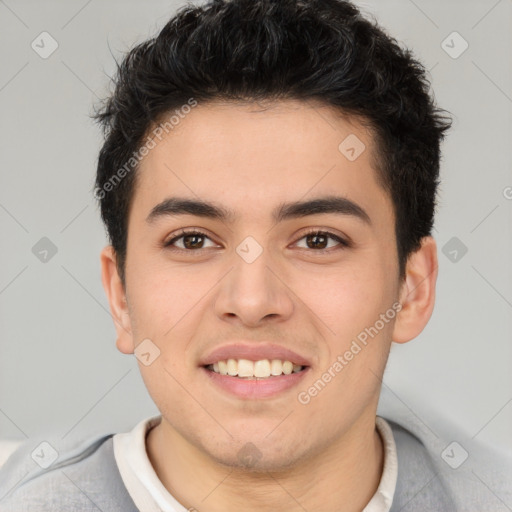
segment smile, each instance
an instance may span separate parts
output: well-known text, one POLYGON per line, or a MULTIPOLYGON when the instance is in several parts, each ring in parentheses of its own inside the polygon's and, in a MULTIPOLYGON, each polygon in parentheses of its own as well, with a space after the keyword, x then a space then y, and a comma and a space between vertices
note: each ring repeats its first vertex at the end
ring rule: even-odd
POLYGON ((244 359, 227 359, 208 365, 202 366, 201 369, 209 380, 209 384, 224 394, 244 400, 257 400, 275 398, 285 394, 285 392, 298 385, 301 380, 309 373, 310 367, 297 365, 288 360, 266 359, 255 361, 244 359))
POLYGON ((262 359, 257 361, 253 361, 248 359, 235 359, 231 358, 226 360, 222 360, 206 366, 207 369, 221 375, 227 375, 244 379, 264 379, 297 373, 303 370, 304 366, 296 364, 288 360, 270 359, 262 359))

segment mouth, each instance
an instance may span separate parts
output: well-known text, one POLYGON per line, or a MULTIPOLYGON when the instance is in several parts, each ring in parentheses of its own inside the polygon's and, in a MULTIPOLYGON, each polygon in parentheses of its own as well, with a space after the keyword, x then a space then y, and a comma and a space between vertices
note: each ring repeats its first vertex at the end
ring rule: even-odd
POLYGON ((247 359, 238 359, 230 358, 205 365, 201 367, 209 380, 209 384, 213 384, 214 388, 233 397, 245 400, 259 400, 277 397, 297 386, 311 368, 309 366, 297 364, 289 360, 271 359, 261 359, 254 361, 247 359))
POLYGON ((202 366, 206 369, 219 375, 235 377, 240 379, 251 380, 256 380, 269 379, 300 372, 305 370, 306 366, 296 364, 289 360, 271 359, 263 359, 255 361, 247 359, 235 359, 231 358, 226 360, 220 360, 212 364, 202 366))

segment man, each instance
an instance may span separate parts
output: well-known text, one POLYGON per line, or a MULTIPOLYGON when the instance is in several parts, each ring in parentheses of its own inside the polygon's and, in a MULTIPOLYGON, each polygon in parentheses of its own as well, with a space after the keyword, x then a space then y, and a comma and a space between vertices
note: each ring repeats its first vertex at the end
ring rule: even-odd
POLYGON ((415 338, 428 322, 434 306, 437 271, 436 243, 431 236, 439 175, 440 143, 450 123, 430 97, 423 67, 378 27, 363 18, 353 4, 338 0, 216 0, 202 6, 182 8, 157 37, 134 47, 119 67, 115 91, 97 115, 106 132, 99 158, 95 192, 111 243, 101 253, 102 278, 117 333, 117 348, 123 353, 136 355, 145 384, 161 415, 141 422, 132 432, 70 442, 59 447, 59 458, 47 468, 22 474, 27 466, 28 448, 17 450, 3 469, 2 510, 154 510, 215 512, 240 510, 337 511, 461 510, 462 498, 478 507, 489 502, 463 478, 443 469, 427 446, 401 426, 376 415, 382 379, 392 341, 402 344, 415 338))

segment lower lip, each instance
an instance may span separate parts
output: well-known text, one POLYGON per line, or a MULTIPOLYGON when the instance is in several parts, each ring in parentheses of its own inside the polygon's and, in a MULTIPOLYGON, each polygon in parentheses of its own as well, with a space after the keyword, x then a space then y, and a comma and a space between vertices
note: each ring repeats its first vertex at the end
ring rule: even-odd
POLYGON ((221 375, 202 366, 202 369, 216 386, 240 398, 247 399, 257 399, 273 397, 296 386, 303 378, 305 374, 309 372, 309 367, 301 371, 287 375, 276 376, 258 380, 254 379, 244 379, 227 375, 221 375))

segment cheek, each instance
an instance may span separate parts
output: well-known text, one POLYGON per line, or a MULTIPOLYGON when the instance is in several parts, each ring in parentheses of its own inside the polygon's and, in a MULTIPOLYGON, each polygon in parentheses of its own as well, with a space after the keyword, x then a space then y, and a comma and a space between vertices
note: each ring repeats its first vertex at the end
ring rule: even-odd
POLYGON ((173 335, 175 331, 181 329, 181 322, 191 314, 195 308, 200 308, 201 299, 205 297, 211 285, 211 277, 195 270, 192 265, 179 270, 167 268, 151 268, 144 272, 139 272, 136 278, 132 281, 131 296, 131 302, 133 311, 136 316, 136 323, 140 329, 145 329, 144 336, 165 339, 173 335))
POLYGON ((391 304, 387 305, 391 300, 391 296, 387 290, 386 280, 381 269, 377 267, 347 266, 337 272, 317 272, 308 274, 307 280, 298 280, 294 288, 297 294, 313 313, 321 322, 322 330, 330 340, 337 340, 336 345, 344 344, 362 329, 375 322, 379 317, 391 304))
POLYGON ((180 369, 178 365, 169 364, 168 358, 163 353, 151 366, 147 366, 140 365, 140 372, 146 388, 153 401, 161 412, 168 417, 176 417, 187 413, 187 409, 190 409, 187 392, 185 393, 179 383, 184 381, 183 375, 179 373, 180 369))

